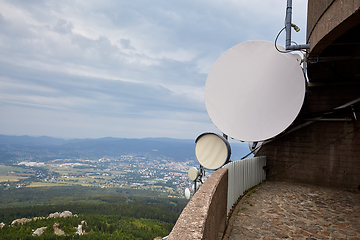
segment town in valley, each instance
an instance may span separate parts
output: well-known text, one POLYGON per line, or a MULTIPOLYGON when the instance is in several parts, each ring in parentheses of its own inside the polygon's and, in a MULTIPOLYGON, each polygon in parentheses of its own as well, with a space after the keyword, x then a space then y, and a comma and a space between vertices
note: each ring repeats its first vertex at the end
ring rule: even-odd
POLYGON ((45 162, 36 161, 36 159, 23 159, 13 163, 11 166, 0 165, 0 179, 3 188, 7 189, 12 188, 79 185, 91 187, 108 188, 125 188, 149 190, 163 192, 169 197, 179 197, 183 198, 185 188, 192 188, 192 182, 188 177, 187 173, 190 167, 196 166, 198 163, 194 160, 190 160, 179 162, 169 159, 159 157, 128 155, 122 155, 118 157, 104 157, 96 160, 82 159, 56 159, 45 162))

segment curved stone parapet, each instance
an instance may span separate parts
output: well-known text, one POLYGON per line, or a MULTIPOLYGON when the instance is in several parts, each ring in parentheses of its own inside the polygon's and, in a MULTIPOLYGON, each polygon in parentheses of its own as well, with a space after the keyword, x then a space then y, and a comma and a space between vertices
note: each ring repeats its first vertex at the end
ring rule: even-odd
POLYGON ((181 214, 167 240, 196 239, 216 240, 221 239, 226 228, 227 208, 228 175, 228 169, 224 168, 220 168, 210 176, 191 199, 181 214))
POLYGON ((360 21, 360 0, 309 0, 308 3, 307 35, 307 42, 311 42, 311 53, 315 53, 320 54, 329 44, 352 28, 358 25, 360 21))

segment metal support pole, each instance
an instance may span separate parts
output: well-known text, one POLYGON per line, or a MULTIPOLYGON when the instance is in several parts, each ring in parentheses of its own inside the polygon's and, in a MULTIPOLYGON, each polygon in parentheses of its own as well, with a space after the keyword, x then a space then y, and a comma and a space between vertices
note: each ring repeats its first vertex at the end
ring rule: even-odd
POLYGON ((195 178, 194 183, 194 195, 196 193, 197 189, 196 185, 197 181, 195 178))
POLYGON ((286 49, 288 49, 290 47, 291 43, 291 30, 292 12, 292 0, 287 0, 286 18, 285 21, 286 39, 286 49))
POLYGON ((286 50, 294 51, 295 50, 310 49, 310 44, 298 45, 291 45, 291 36, 292 18, 292 0, 287 0, 287 5, 285 22, 286 38, 286 50))

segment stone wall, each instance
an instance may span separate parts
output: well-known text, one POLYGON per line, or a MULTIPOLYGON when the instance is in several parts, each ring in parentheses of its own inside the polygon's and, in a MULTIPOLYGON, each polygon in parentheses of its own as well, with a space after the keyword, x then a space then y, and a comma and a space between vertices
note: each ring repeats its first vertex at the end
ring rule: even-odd
POLYGON ((191 199, 181 214, 167 240, 195 239, 214 240, 218 240, 222 238, 226 227, 227 209, 228 172, 227 168, 220 168, 210 176, 191 199))

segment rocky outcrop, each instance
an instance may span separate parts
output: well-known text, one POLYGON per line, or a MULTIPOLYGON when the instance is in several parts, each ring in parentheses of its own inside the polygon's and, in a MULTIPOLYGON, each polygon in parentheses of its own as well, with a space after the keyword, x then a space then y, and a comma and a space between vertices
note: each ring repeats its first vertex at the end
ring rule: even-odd
MULTIPOLYGON (((60 217, 64 218, 69 217, 78 217, 75 213, 73 216, 72 212, 68 211, 64 211, 60 213, 58 212, 52 213, 46 218, 55 218, 60 217)), ((45 219, 45 217, 36 217, 32 218, 23 218, 12 221, 11 226, 13 226, 17 224, 24 224, 31 221, 35 221, 38 219, 45 219)), ((85 224, 86 227, 87 225, 86 221, 81 221, 81 224, 77 226, 79 227, 73 227, 77 230, 75 234, 81 235, 86 234, 85 230, 83 229, 85 224)), ((55 223, 53 226, 54 234, 59 236, 64 235, 66 235, 64 231, 63 230, 59 228, 59 223, 55 223)), ((42 235, 47 228, 48 227, 40 227, 42 228, 37 228, 32 234, 32 236, 38 236, 42 235)), ((3 223, 0 223, 0 229, 1 229, 5 226, 7 226, 3 223)))
MULTIPOLYGON (((81 224, 77 226, 79 227, 74 227, 76 230, 75 234, 81 235, 86 234, 85 230, 83 229, 83 225, 87 226, 86 225, 88 224, 84 221, 81 221, 81 224)), ((66 234, 63 230, 59 228, 59 223, 55 223, 53 226, 54 234, 58 236, 65 236, 66 234)), ((47 228, 48 227, 40 227, 42 228, 37 228, 32 234, 32 236, 38 236, 42 235, 47 228)), ((1 227, 1 223, 0 225, 1 227)))
POLYGON ((30 219, 24 218, 19 219, 13 220, 11 224, 12 226, 16 224, 22 224, 32 221, 31 217, 30 219))
POLYGON ((84 220, 82 221, 81 222, 80 226, 79 224, 77 228, 75 227, 74 227, 76 230, 75 234, 81 235, 86 234, 85 230, 83 230, 83 225, 87 226, 87 224, 84 220))
POLYGON ((77 217, 77 215, 73 215, 72 212, 68 211, 64 211, 60 213, 58 212, 53 213, 49 214, 48 218, 51 218, 64 217, 64 218, 73 216, 77 217))
POLYGON ((63 211, 65 212, 60 213, 60 217, 64 217, 64 218, 73 216, 72 212, 68 211, 63 211))
POLYGON ((60 213, 58 212, 53 213, 49 214, 48 218, 55 218, 60 217, 60 213))
POLYGON ((83 231, 82 226, 83 225, 78 225, 77 229, 75 226, 76 231, 75 234, 82 235, 83 235, 85 231, 83 231))
MULTIPOLYGON (((78 217, 76 214, 74 215, 69 211, 64 211, 60 213, 58 212, 57 212, 49 214, 48 218, 65 217, 63 218, 69 217, 73 217, 71 216, 78 217)), ((16 219, 12 221, 11 226, 14 226, 16 224, 23 224, 29 222, 33 220, 36 221, 37 219, 41 219, 44 217, 36 217, 32 218, 26 218, 16 219)), ((3 227, 2 225, 1 229, 3 227)), ((1 227, 1 223, 0 225, 1 227)), ((4 225, 5 227, 5 224, 4 225)))
POLYGON ((47 228, 48 227, 40 227, 42 228, 38 228, 33 232, 32 236, 37 236, 35 235, 39 236, 42 235, 47 228))
POLYGON ((66 235, 64 231, 63 230, 59 228, 59 223, 55 223, 53 226, 54 232, 54 234, 59 236, 66 235))

